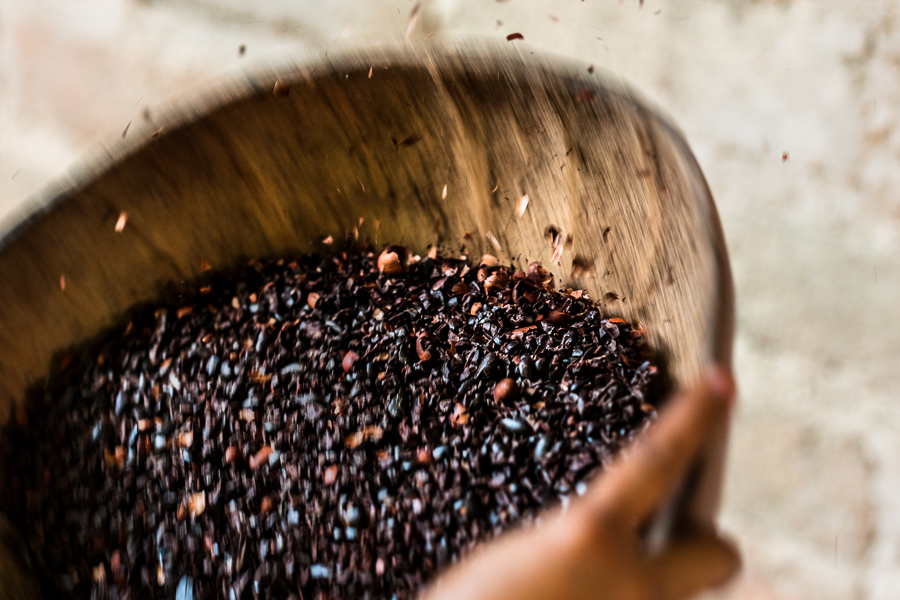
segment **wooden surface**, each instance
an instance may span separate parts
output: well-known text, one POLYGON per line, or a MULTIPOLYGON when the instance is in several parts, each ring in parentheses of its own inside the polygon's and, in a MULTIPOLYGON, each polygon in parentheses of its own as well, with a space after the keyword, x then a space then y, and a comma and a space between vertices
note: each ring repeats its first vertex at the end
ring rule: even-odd
MULTIPOLYGON (((3 414, 23 399, 26 388, 46 379, 52 357, 115 324, 134 304, 153 300, 167 283, 196 277, 203 258, 214 268, 229 268, 245 258, 328 250, 319 241, 329 235, 339 238, 364 219, 360 232, 378 244, 401 243, 421 253, 433 242, 455 249, 464 244, 472 257, 490 253, 523 266, 536 259, 549 266, 565 286, 585 289, 611 313, 642 324, 652 346, 662 350, 675 383, 693 380, 711 359, 730 365, 733 324, 731 279, 718 218, 703 177, 680 133, 618 82, 553 59, 536 58, 513 44, 470 42, 464 45, 351 49, 320 62, 266 67, 207 92, 156 121, 167 123, 160 132, 146 124, 133 124, 126 143, 49 197, 45 208, 6 236, 0 246, 0 404, 3 414), (558 264, 551 264, 552 242, 543 234, 550 224, 572 239, 558 264), (593 261, 594 273, 574 279, 571 267, 576 254, 593 261), (276 79, 292 83, 290 95, 280 99, 271 92, 276 79), (525 193, 531 198, 524 216, 518 217, 515 203, 525 193), (116 233, 114 224, 122 210, 129 216, 124 231, 116 233)), ((711 469, 695 510, 712 515, 718 498, 720 469, 711 469)))

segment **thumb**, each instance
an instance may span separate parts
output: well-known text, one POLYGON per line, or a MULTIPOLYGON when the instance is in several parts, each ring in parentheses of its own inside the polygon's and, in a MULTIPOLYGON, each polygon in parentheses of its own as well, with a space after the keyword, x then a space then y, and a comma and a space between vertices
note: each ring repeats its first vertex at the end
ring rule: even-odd
POLYGON ((684 600, 706 589, 724 584, 739 571, 741 562, 740 556, 734 545, 714 532, 697 529, 676 539, 666 552, 652 560, 651 571, 660 592, 660 598, 666 600, 684 600))

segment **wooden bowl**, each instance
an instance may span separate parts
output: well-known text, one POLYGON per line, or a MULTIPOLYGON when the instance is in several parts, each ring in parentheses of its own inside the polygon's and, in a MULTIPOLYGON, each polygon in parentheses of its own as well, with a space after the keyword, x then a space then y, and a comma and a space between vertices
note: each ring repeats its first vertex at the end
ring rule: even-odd
MULTIPOLYGON (((608 314, 641 323, 651 345, 662 353, 674 384, 693 381, 710 361, 730 365, 733 325, 732 286, 727 256, 715 207, 700 169, 680 132, 621 83, 560 59, 532 56, 510 43, 471 42, 358 48, 311 61, 258 68, 243 78, 220 85, 161 118, 132 125, 125 142, 65 184, 0 243, 0 413, 24 400, 27 389, 47 378, 53 358, 118 323, 133 305, 154 300, 167 284, 197 277, 204 262, 219 270, 249 258, 328 250, 319 242, 329 234, 337 240, 355 227, 378 244, 403 244, 423 254, 428 244, 464 245, 471 256, 489 253, 523 267, 535 259, 549 265, 564 286, 586 289, 608 314), (550 265, 554 249, 547 227, 558 229, 564 241, 560 263, 550 265), (530 198, 523 216, 517 213, 518 200, 525 194, 530 198), (114 230, 121 212, 128 214, 124 231, 114 230), (594 267, 572 273, 574 259, 594 267)), ((708 519, 715 512, 722 467, 706 468, 689 510, 708 519)))

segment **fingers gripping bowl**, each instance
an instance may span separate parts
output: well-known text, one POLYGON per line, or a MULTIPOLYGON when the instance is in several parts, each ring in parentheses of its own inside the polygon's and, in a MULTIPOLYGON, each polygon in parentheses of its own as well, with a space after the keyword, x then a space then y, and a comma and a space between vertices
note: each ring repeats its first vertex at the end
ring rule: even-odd
MULTIPOLYGON (((565 285, 587 290, 608 312, 643 326, 649 344, 661 354, 674 384, 694 382, 708 361, 729 365, 733 324, 731 280, 718 217, 703 176, 679 132, 620 83, 559 60, 523 56, 506 46, 437 44, 426 48, 368 47, 305 63, 262 68, 154 121, 132 129, 121 148, 62 187, 4 237, 0 252, 0 402, 7 416, 26 399, 26 389, 47 378, 54 357, 110 328, 135 305, 152 301, 172 282, 194 279, 206 264, 224 270, 250 258, 320 251, 319 240, 358 228, 379 245, 401 244, 423 254, 429 243, 465 244, 470 255, 493 254, 522 267, 535 260, 551 265, 565 285), (546 234, 549 228, 570 241, 561 251, 546 234), (127 214, 127 227, 117 232, 120 213, 127 214), (527 193, 527 210, 517 210, 527 193)), ((685 511, 708 520, 714 514, 722 475, 713 447, 685 511)), ((0 574, 0 589, 13 590, 21 578, 14 562, 0 574)))

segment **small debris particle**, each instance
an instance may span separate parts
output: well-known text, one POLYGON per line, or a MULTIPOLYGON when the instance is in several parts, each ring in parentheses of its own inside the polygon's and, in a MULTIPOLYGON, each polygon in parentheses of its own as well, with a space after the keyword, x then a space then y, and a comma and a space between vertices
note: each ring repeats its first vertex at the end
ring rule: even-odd
POLYGON ((412 8, 410 14, 407 27, 406 34, 406 39, 409 40, 414 32, 418 21, 422 5, 421 0, 415 3, 412 8))
POLYGON ((497 251, 501 251, 502 249, 500 243, 491 231, 487 231, 485 235, 489 242, 494 246, 497 251))
POLYGON ((290 94, 291 86, 289 83, 284 82, 280 80, 277 80, 274 85, 273 92, 274 96, 278 98, 286 98, 290 94))
POLYGON ((333 236, 330 235, 328 236, 322 240, 322 244, 329 245, 333 244, 333 236))
POLYGON ((506 36, 507 41, 522 40, 524 40, 524 35, 520 33, 516 32, 517 33, 512 33, 506 36))
POLYGON ((579 103, 586 103, 592 100, 596 94, 594 90, 589 88, 585 88, 577 94, 576 101, 579 103))
POLYGON ((311 308, 315 308, 320 296, 318 293, 312 292, 307 297, 307 303, 311 308))
POLYGON ((592 63, 588 68, 587 70, 589 74, 593 74, 594 72, 594 66, 592 63))
POLYGON ((368 79, 371 79, 373 75, 373 73, 374 65, 371 65, 369 70, 368 73, 368 79))
POLYGON ((527 207, 529 203, 529 198, 528 194, 523 194, 525 195, 521 196, 517 202, 517 207, 516 211, 518 216, 520 218, 525 214, 527 207))
POLYGON ((240 56, 244 56, 247 48, 245 44, 241 44, 238 48, 238 55, 240 56))
POLYGON ((448 190, 448 186, 445 184, 443 187, 442 191, 441 196, 442 199, 446 199, 448 190))
POLYGON ((573 257, 572 266, 572 277, 580 277, 594 273, 594 261, 579 254, 573 257))
POLYGON ((133 121, 129 121, 123 131, 121 135, 123 140, 126 136, 132 122, 133 121))
POLYGON ((790 157, 789 152, 785 150, 785 151, 782 152, 782 158, 781 156, 782 163, 785 163, 790 160, 790 157))
POLYGON ((406 137, 398 142, 398 145, 403 146, 411 146, 421 140, 416 134, 411 134, 406 137))
POLYGON ((549 233, 552 237, 552 242, 553 252, 551 258, 551 262, 558 263, 562 257, 564 246, 564 239, 562 233, 551 226, 545 230, 545 235, 549 233))
POLYGON ((127 220, 127 213, 123 211, 119 213, 118 219, 115 226, 115 232, 120 233, 124 230, 127 220))
POLYGON ((65 275, 61 275, 59 281, 59 285, 61 290, 64 291, 66 290, 66 280, 65 275))

